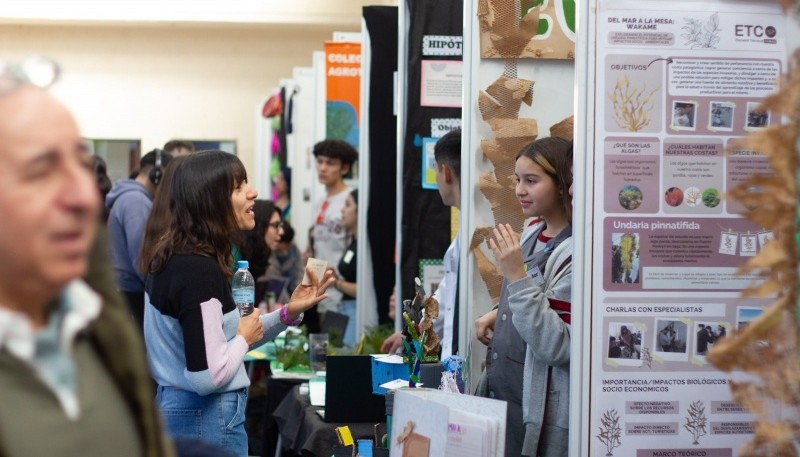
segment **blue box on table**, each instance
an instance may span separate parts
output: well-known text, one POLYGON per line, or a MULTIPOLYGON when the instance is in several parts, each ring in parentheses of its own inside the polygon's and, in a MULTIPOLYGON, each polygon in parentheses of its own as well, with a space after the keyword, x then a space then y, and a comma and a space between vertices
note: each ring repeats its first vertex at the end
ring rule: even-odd
POLYGON ((372 393, 384 395, 388 390, 379 386, 382 384, 399 379, 408 380, 409 376, 407 364, 403 362, 401 356, 393 355, 372 355, 372 393))

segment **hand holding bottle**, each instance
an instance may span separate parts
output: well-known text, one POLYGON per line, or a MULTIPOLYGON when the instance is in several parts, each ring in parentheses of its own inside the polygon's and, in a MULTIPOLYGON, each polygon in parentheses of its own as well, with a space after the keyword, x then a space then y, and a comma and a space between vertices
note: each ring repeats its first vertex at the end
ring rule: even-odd
POLYGON ((252 313, 241 317, 237 331, 237 334, 242 336, 250 347, 251 346, 263 338, 263 329, 260 318, 259 313, 252 313))

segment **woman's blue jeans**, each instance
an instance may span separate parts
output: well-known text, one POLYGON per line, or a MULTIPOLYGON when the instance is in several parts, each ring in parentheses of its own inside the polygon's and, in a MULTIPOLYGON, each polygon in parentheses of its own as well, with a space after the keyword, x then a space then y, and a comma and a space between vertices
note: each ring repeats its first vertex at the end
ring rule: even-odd
POLYGON ((201 396, 196 393, 181 389, 158 385, 156 396, 156 402, 161 412, 168 433, 173 437, 195 438, 224 448, 234 455, 246 457, 248 453, 248 440, 244 425, 247 400, 247 392, 246 388, 228 392, 212 394, 201 396))

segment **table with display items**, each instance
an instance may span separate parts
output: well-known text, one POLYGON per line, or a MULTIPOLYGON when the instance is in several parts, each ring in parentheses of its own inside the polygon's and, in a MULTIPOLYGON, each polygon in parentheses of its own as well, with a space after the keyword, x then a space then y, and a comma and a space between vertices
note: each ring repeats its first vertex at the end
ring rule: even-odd
POLYGON ((294 386, 286 395, 273 413, 273 417, 279 429, 280 442, 285 452, 303 456, 309 456, 330 457, 334 446, 340 444, 335 428, 348 425, 354 440, 365 439, 374 440, 377 430, 378 438, 382 437, 386 432, 386 422, 341 423, 325 422, 318 411, 324 411, 323 407, 312 406, 308 395, 300 392, 300 386, 294 386))

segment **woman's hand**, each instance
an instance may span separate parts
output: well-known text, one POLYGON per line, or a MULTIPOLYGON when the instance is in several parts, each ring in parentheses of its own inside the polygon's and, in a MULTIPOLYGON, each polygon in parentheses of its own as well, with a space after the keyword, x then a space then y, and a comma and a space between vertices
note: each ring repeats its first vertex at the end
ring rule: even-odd
POLYGON ((237 334, 243 336, 249 347, 263 338, 263 330, 261 322, 259 318, 260 314, 256 308, 251 314, 241 317, 237 331, 237 334))
POLYGON ((493 332, 497 314, 497 310, 494 309, 475 320, 474 325, 476 337, 479 341, 485 345, 488 345, 491 340, 492 336, 489 332, 493 332))
POLYGON ((494 239, 489 238, 488 243, 496 259, 503 274, 510 283, 525 277, 525 272, 523 266, 519 235, 513 230, 509 224, 499 224, 494 230, 494 239))
POLYGON ((319 280, 311 269, 307 268, 306 271, 310 281, 309 285, 300 284, 296 287, 288 303, 286 304, 288 317, 293 320, 297 319, 301 313, 317 304, 329 296, 323 292, 335 282, 334 273, 330 269, 324 273, 323 278, 319 280))
POLYGON ((394 354, 402 347, 403 336, 401 332, 397 332, 386 338, 382 344, 381 349, 381 353, 394 354))

